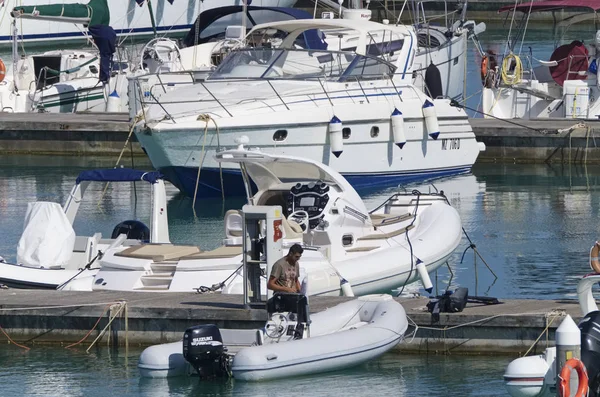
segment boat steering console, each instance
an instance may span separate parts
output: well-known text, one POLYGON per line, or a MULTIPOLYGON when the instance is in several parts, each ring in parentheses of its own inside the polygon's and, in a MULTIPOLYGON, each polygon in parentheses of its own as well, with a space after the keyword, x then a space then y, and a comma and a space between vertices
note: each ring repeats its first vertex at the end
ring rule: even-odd
POLYGON ((324 217, 324 210, 330 198, 328 194, 330 187, 320 179, 314 182, 304 183, 298 183, 291 188, 287 200, 287 212, 289 217, 300 224, 304 227, 307 222, 309 229, 314 229, 324 217))
POLYGON ((265 326, 265 336, 272 339, 278 339, 284 337, 292 339, 303 339, 307 334, 309 323, 309 317, 308 300, 305 295, 297 293, 286 293, 276 292, 267 302, 268 321, 265 326))

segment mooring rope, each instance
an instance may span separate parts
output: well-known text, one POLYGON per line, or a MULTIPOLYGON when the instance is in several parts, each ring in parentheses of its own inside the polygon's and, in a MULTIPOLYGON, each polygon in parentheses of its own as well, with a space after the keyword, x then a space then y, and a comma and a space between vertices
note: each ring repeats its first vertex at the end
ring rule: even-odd
POLYGON ((546 318, 547 324, 545 328, 536 339, 524 355, 525 356, 527 356, 537 343, 544 334, 546 334, 547 338, 546 342, 548 343, 548 331, 551 325, 554 321, 557 318, 565 315, 564 311, 562 312, 554 311, 550 313, 546 313, 546 318), (548 323, 548 318, 552 318, 551 319, 548 323))
MULTIPOLYGON (((406 227, 405 234, 410 250, 411 266, 408 277, 402 286, 400 290, 395 296, 400 296, 403 292, 408 282, 412 276, 413 271, 415 266, 414 259, 415 257, 412 244, 410 240, 408 232, 414 224, 416 220, 420 201, 421 192, 417 190, 413 190, 412 193, 413 195, 417 195, 417 201, 415 206, 414 215, 410 224, 406 227)), ((417 265, 423 262, 418 258, 417 259, 417 265)))
MULTIPOLYGON (((116 162, 114 167, 115 169, 119 167, 120 162, 133 134, 136 124, 143 119, 143 114, 139 114, 134 117, 131 124, 128 135, 121 151, 116 162)), ((107 182, 98 201, 97 206, 99 208, 102 200, 106 193, 110 182, 107 182)))
MULTIPOLYGON (((198 121, 205 121, 205 126, 203 134, 203 141, 200 161, 197 174, 193 198, 192 206, 194 217, 197 217, 195 207, 201 171, 204 162, 205 156, 206 138, 207 140, 209 122, 212 121, 215 127, 217 138, 217 148, 220 149, 220 132, 219 127, 215 119, 208 114, 202 114, 197 117, 198 121)), ((224 184, 222 172, 222 167, 219 161, 219 168, 221 191, 221 195, 224 203, 224 184)))
POLYGON ((2 327, 1 325, 0 327, 0 331, 6 336, 10 343, 12 343, 17 346, 21 348, 26 350, 30 350, 30 348, 26 346, 20 344, 14 341, 6 332, 2 327))
MULTIPOLYGON (((117 303, 110 306, 109 309, 112 312, 113 307, 117 306, 117 312, 113 315, 109 315, 109 320, 107 324, 104 328, 98 335, 86 350, 86 352, 90 352, 89 351, 94 345, 98 340, 102 338, 106 331, 111 325, 114 320, 118 316, 123 312, 127 305, 127 302, 123 301, 117 303)), ((96 325, 98 324, 97 322, 96 325)))
POLYGON ((104 316, 105 312, 113 305, 111 304, 107 304, 104 308, 101 315, 99 317, 94 325, 82 339, 77 342, 76 342, 65 347, 67 349, 68 349, 77 345, 85 341, 98 325, 101 320, 104 316))
POLYGON ((444 328, 422 326, 419 328, 423 329, 439 331, 447 331, 460 328, 471 325, 492 320, 493 319, 502 317, 519 316, 530 316, 544 314, 548 317, 549 313, 531 312, 532 313, 506 314, 499 314, 468 322, 448 327, 448 326, 442 327, 444 328))
POLYGON ((233 276, 238 273, 241 268, 243 267, 243 263, 226 278, 221 282, 214 284, 210 287, 209 287, 202 285, 198 288, 194 288, 198 294, 208 293, 212 293, 224 287, 226 282, 233 276))

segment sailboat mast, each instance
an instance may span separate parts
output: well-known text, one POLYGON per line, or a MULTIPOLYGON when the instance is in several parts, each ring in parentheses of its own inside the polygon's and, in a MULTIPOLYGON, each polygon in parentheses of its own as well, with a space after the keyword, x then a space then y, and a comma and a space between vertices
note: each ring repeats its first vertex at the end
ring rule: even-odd
POLYGON ((242 18, 242 28, 244 39, 247 33, 247 8, 248 4, 247 0, 242 0, 243 7, 242 18))
POLYGON ((18 59, 18 41, 17 43, 18 37, 18 31, 16 23, 16 18, 13 18, 12 25, 12 37, 12 47, 13 69, 12 67, 13 75, 13 82, 16 82, 16 74, 18 59))
POLYGON ((153 29, 154 37, 158 36, 157 35, 157 30, 151 2, 151 0, 147 0, 147 5, 151 22, 152 27, 153 29))

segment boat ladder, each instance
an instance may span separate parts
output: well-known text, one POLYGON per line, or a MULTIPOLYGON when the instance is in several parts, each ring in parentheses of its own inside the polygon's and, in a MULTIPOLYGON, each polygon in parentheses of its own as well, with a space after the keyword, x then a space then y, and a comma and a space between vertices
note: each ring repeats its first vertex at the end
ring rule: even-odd
POLYGON ((140 279, 142 286, 134 289, 141 291, 168 291, 177 267, 177 261, 164 261, 162 262, 155 262, 151 264, 151 274, 141 275, 140 279))

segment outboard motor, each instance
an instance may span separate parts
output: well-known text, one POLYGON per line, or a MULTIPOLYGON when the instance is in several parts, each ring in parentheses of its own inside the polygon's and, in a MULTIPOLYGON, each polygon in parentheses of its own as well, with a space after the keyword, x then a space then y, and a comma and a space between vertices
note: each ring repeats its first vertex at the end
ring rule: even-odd
POLYGON ((594 311, 587 314, 580 322, 578 326, 581 332, 581 358, 587 370, 589 381, 589 397, 600 397, 600 311, 594 311))
POLYGON ((140 240, 145 242, 149 241, 150 237, 150 231, 148 227, 142 222, 137 220, 127 220, 122 222, 115 226, 112 233, 111 238, 115 239, 121 234, 126 234, 128 240, 129 239, 140 240))
POLYGON ((219 329, 216 325, 210 324, 208 325, 201 325, 189 328, 185 331, 183 339, 183 356, 194 368, 201 378, 221 377, 228 373, 228 360, 219 329))

